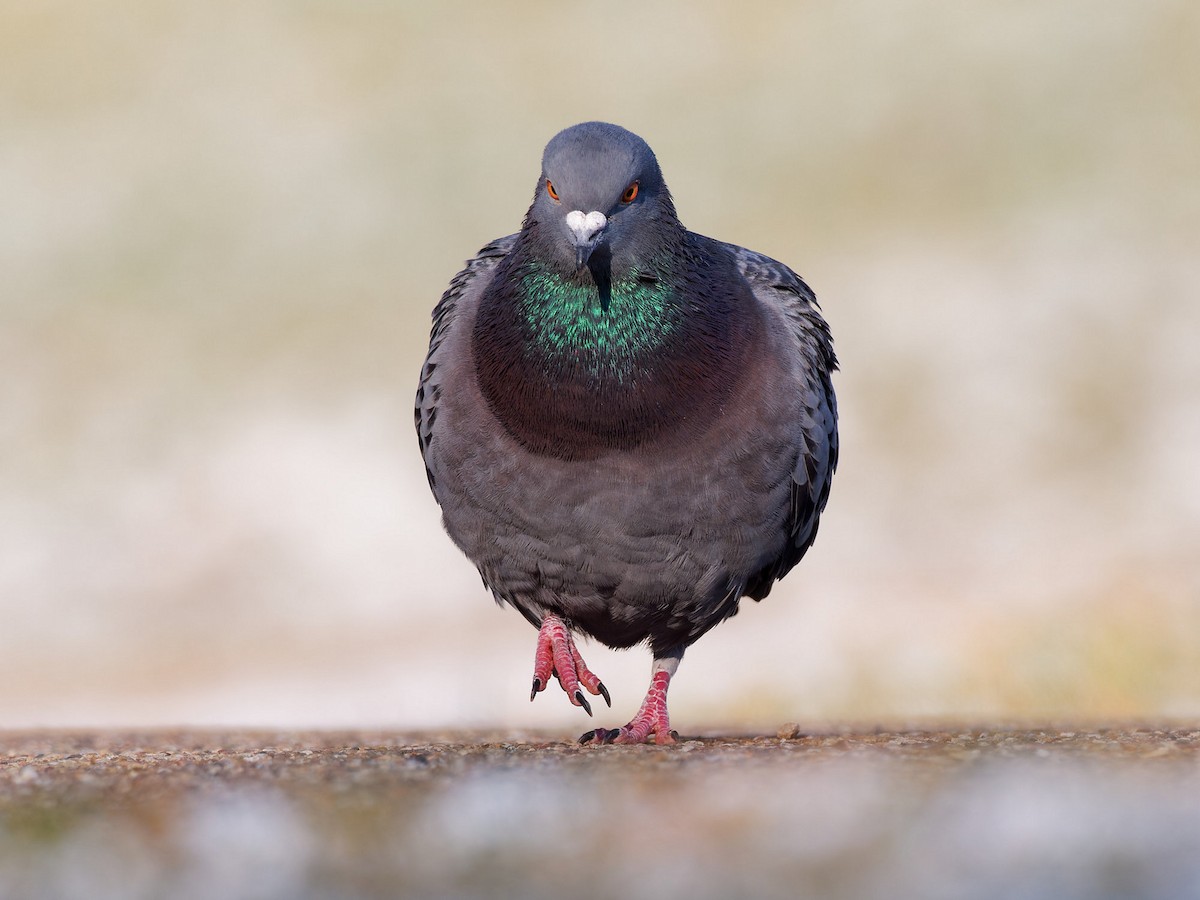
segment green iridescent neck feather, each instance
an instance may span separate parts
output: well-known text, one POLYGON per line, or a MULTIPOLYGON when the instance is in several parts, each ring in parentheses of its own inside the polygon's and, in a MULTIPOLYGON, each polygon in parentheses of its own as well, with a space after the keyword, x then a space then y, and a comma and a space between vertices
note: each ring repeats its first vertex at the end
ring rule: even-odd
POLYGON ((530 451, 559 459, 590 459, 615 450, 626 451, 668 440, 686 441, 702 431, 739 383, 752 359, 748 349, 758 340, 762 324, 742 283, 730 275, 733 258, 719 252, 685 252, 677 247, 666 257, 652 256, 643 267, 622 270, 603 293, 592 279, 566 276, 518 246, 505 260, 480 298, 471 339, 479 390, 504 431, 530 451))
POLYGON ((671 285, 665 280, 627 277, 612 283, 605 304, 595 283, 572 281, 540 267, 530 266, 521 277, 518 304, 528 337, 529 349, 557 368, 569 368, 592 379, 625 382, 637 374, 639 363, 668 343, 681 324, 682 309, 675 303, 671 285))

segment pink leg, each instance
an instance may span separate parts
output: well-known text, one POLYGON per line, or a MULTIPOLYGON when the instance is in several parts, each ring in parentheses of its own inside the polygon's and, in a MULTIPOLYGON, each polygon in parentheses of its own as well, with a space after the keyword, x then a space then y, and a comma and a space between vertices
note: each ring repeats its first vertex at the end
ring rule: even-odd
POLYGON ((580 743, 608 743, 633 744, 645 742, 652 733, 657 744, 674 744, 677 738, 670 728, 666 697, 671 675, 670 671, 655 669, 647 695, 636 716, 626 725, 619 729, 597 729, 582 735, 580 743))
POLYGON ((547 614, 544 618, 539 632, 535 656, 534 674, 531 693, 531 702, 537 693, 545 689, 552 674, 557 677, 561 686, 568 695, 573 705, 580 706, 591 716, 591 708, 580 687, 586 688, 591 694, 602 696, 610 707, 611 701, 608 691, 598 677, 589 670, 582 658, 565 623, 557 615, 547 614))

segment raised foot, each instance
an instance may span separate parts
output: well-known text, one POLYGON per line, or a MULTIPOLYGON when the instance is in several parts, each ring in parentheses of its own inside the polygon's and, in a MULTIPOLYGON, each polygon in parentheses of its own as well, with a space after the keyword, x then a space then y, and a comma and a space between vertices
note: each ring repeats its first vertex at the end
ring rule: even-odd
POLYGON ((546 688, 552 675, 556 677, 573 705, 582 707, 588 715, 592 715, 591 706, 581 689, 585 689, 592 694, 601 696, 611 708, 611 698, 606 688, 597 676, 588 669, 575 645, 569 630, 561 618, 548 613, 544 618, 539 632, 535 657, 534 675, 530 697, 531 701, 546 688))
POLYGON ((626 725, 618 729, 595 729, 582 735, 579 740, 581 744, 643 744, 653 734, 655 744, 674 744, 678 736, 670 727, 666 696, 671 676, 667 671, 655 671, 645 699, 636 716, 626 725))

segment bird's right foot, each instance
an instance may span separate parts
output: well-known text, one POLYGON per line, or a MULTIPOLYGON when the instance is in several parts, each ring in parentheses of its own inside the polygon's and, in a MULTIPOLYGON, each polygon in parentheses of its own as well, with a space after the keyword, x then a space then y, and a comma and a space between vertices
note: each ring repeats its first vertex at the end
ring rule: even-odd
POLYGON ((657 745, 677 743, 678 735, 670 727, 667 705, 667 691, 671 676, 668 671, 656 671, 653 675, 650 687, 643 703, 634 719, 619 729, 596 729, 581 736, 579 740, 580 744, 642 744, 652 737, 657 745))
POLYGON ((583 693, 583 689, 594 695, 602 696, 611 708, 611 698, 606 688, 597 676, 589 670, 576 647, 570 632, 563 620, 554 614, 546 614, 543 619, 538 637, 531 694, 531 701, 548 685, 551 675, 555 675, 573 705, 582 707, 588 715, 592 714, 590 704, 583 693))

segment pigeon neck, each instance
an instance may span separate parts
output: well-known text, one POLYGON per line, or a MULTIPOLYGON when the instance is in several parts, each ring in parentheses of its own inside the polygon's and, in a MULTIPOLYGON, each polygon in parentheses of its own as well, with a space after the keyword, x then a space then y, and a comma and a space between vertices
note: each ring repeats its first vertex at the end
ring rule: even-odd
POLYGON ((543 366, 555 372, 584 378, 593 388, 601 388, 606 379, 624 383, 636 379, 640 371, 653 362, 653 358, 683 326, 684 312, 675 300, 672 284, 658 277, 630 275, 613 283, 598 285, 594 279, 568 279, 539 266, 529 266, 521 273, 517 300, 524 341, 531 356, 540 356, 543 366))
POLYGON ((735 296, 736 281, 723 273, 698 271, 685 256, 653 268, 654 276, 629 273, 602 287, 590 278, 566 278, 514 252, 505 262, 481 301, 472 338, 480 387, 494 413, 516 439, 535 452, 565 458, 590 458, 613 449, 628 449, 678 432, 683 421, 693 430, 709 420, 704 411, 718 408, 737 381, 756 322, 749 299, 735 296), (697 285, 705 285, 703 299, 690 296, 697 285), (676 270, 686 262, 686 274, 676 270))

